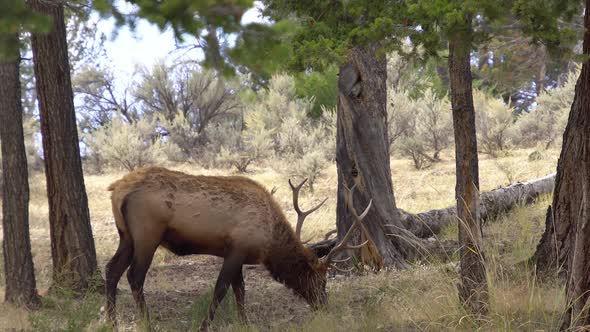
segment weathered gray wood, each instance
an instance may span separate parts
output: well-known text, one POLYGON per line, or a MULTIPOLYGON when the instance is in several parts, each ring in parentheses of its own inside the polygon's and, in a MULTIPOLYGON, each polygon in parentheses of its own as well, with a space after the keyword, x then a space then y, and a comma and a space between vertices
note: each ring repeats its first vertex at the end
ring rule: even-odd
MULTIPOLYGON (((351 187, 356 184, 354 196, 354 204, 357 211, 363 211, 371 199, 374 203, 364 221, 368 234, 374 241, 361 252, 361 259, 368 264, 378 267, 383 263, 399 267, 407 267, 406 260, 415 251, 404 238, 387 235, 393 232, 401 234, 397 231, 390 231, 386 225, 395 225, 402 226, 397 212, 391 176, 387 130, 386 109, 386 58, 378 53, 380 45, 372 44, 350 50, 348 57, 348 63, 340 68, 339 83, 339 97, 337 111, 336 159, 338 175, 338 197, 336 211, 337 219, 338 237, 344 236, 354 220, 345 202, 345 187, 351 187)), ((415 237, 405 230, 404 236, 415 237)), ((361 243, 360 236, 356 242, 361 243)))
MULTIPOLYGON (((482 221, 486 221, 508 211, 516 206, 524 205, 534 203, 539 196, 552 193, 555 182, 555 173, 544 177, 524 182, 518 182, 506 187, 499 188, 488 192, 482 193, 480 197, 480 217, 482 221)), ((399 209, 403 222, 407 229, 420 238, 427 238, 436 235, 444 228, 450 224, 456 222, 457 218, 456 207, 452 206, 447 208, 432 210, 416 214, 412 214, 399 209)))
MULTIPOLYGON (((542 195, 547 195, 552 193, 555 182, 555 173, 543 177, 523 182, 519 182, 481 194, 480 207, 482 221, 488 221, 501 214, 505 213, 518 206, 532 204, 542 195)), ((417 238, 430 238, 440 233, 443 228, 457 221, 456 206, 446 208, 431 210, 415 214, 409 213, 398 208, 398 210, 402 217, 402 222, 405 228, 414 234, 417 238)), ((314 251, 320 258, 328 253, 335 244, 337 239, 325 239, 307 246, 314 251)))

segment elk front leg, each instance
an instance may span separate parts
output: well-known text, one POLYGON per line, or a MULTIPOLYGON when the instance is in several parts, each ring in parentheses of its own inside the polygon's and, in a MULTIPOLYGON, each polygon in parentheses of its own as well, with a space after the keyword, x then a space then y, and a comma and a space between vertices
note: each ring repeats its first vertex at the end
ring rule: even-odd
POLYGON ((201 325, 200 331, 207 331, 210 323, 213 321, 215 312, 219 304, 223 299, 227 292, 228 288, 238 273, 239 271, 241 274, 242 267, 244 260, 244 255, 237 253, 232 253, 226 257, 223 263, 221 271, 216 282, 212 301, 209 307, 208 313, 201 325))
POLYGON ((241 265, 232 281, 232 286, 234 293, 237 305, 238 315, 242 322, 247 322, 247 319, 245 311, 245 285, 243 277, 243 269, 241 265))

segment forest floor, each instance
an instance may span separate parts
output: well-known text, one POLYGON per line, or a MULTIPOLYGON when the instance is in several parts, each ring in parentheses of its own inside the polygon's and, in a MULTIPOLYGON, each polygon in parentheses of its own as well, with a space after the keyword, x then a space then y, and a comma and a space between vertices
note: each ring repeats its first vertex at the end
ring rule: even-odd
MULTIPOLYGON (((455 263, 443 263, 425 259, 407 271, 387 271, 333 277, 328 282, 329 303, 326 310, 314 312, 288 289, 273 280, 263 267, 253 266, 245 269, 247 324, 238 322, 233 296, 228 295, 217 315, 213 326, 218 331, 359 331, 442 330, 547 331, 556 329, 563 306, 563 286, 553 281, 538 282, 530 268, 520 263, 532 254, 543 230, 545 210, 550 198, 545 197, 532 206, 519 207, 491 222, 484 229, 486 257, 492 305, 490 316, 477 322, 460 307, 456 290, 457 276, 455 263)), ((203 256, 176 257, 164 250, 158 250, 146 281, 145 290, 153 328, 157 331, 193 330, 197 328, 207 309, 221 262, 219 258, 203 256)), ((89 331, 108 330, 104 323, 102 311, 105 299, 99 294, 89 294, 77 300, 66 290, 59 290, 54 294, 43 298, 43 309, 29 313, 4 304, 0 305, 0 329, 89 331)), ((412 213, 450 206, 454 201, 454 162, 450 155, 443 155, 444 160, 425 170, 415 170, 409 160, 392 158, 391 167, 397 206, 412 213)), ((555 171, 558 150, 544 151, 542 160, 528 161, 531 150, 515 150, 505 157, 492 159, 484 155, 480 156, 480 180, 482 192, 520 181, 541 177, 555 171)), ((116 249, 118 239, 111 211, 108 184, 124 175, 121 170, 100 175, 86 175, 85 179, 98 258, 101 271, 116 249)), ((38 287, 42 295, 46 294, 51 276, 51 259, 44 174, 34 174, 30 181, 31 187, 30 220, 32 244, 38 287)), ((330 165, 315 184, 315 193, 304 192, 299 204, 305 209, 327 196, 329 201, 319 211, 309 217, 304 226, 303 239, 320 239, 324 233, 334 228, 337 178, 335 165, 330 165)), ((276 196, 291 221, 297 220, 291 205, 291 193, 285 176, 268 168, 255 168, 247 175, 269 188, 278 187, 276 196)), ((136 309, 124 276, 119 284, 118 304, 119 330, 136 330, 136 309)), ((176 165, 171 168, 194 174, 225 175, 229 170, 204 170, 191 165, 176 165)), ((456 225, 444 230, 440 238, 456 238, 456 225)))

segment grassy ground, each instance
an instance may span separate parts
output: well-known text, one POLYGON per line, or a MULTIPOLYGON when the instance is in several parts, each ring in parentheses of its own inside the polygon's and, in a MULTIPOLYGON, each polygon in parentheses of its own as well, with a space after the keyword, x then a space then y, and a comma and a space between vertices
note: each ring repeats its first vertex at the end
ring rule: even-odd
MULTIPOLYGON (((485 227, 484 234, 493 312, 485 321, 476 322, 460 308, 456 292, 457 273, 455 264, 422 263, 407 271, 391 271, 351 277, 337 277, 329 282, 330 303, 325 311, 315 312, 283 286, 273 281, 262 267, 252 267, 245 272, 249 326, 237 322, 233 298, 229 295, 213 326, 225 331, 271 330, 337 331, 348 330, 362 331, 385 330, 487 330, 524 331, 555 330, 563 304, 563 290, 561 285, 548 283, 538 284, 527 268, 515 265, 531 255, 542 232, 544 211, 549 202, 547 198, 533 206, 518 208, 485 227)), ((198 327, 210 300, 212 288, 220 268, 221 260, 214 257, 198 257, 178 258, 159 250, 146 280, 146 295, 155 330, 189 330, 198 327)), ((77 331, 106 329, 101 320, 102 295, 89 294, 82 299, 75 299, 64 289, 59 295, 44 298, 44 309, 30 314, 4 304, 0 306, 0 328, 77 331)), ((391 165, 397 205, 412 213, 452 205, 454 200, 454 161, 447 155, 445 160, 426 170, 415 170, 409 160, 393 159, 391 165)), ((542 160, 528 161, 529 150, 517 150, 507 157, 496 159, 480 156, 480 174, 481 190, 486 191, 520 180, 536 178, 554 172, 558 151, 546 151, 542 160)), ((105 175, 90 175, 85 178, 99 263, 102 270, 114 252, 118 241, 111 212, 109 194, 106 190, 107 185, 122 176, 125 172, 113 172, 105 175)), ((44 294, 51 278, 51 261, 44 178, 41 173, 31 178, 31 236, 39 290, 44 294)), ((303 238, 318 238, 334 227, 335 213, 336 167, 331 165, 317 182, 315 194, 304 193, 300 203, 305 208, 328 196, 328 203, 306 221, 303 238)), ((278 187, 276 196, 291 220, 296 221, 291 205, 291 193, 285 177, 269 169, 255 169, 248 176, 262 183, 269 188, 278 187)), ((135 329, 135 307, 126 281, 123 277, 119 285, 118 308, 120 330, 135 329)), ((176 165, 175 169, 195 174, 225 175, 228 170, 203 170, 191 165, 176 165)), ((444 237, 456 237, 454 227, 444 231, 444 237)))

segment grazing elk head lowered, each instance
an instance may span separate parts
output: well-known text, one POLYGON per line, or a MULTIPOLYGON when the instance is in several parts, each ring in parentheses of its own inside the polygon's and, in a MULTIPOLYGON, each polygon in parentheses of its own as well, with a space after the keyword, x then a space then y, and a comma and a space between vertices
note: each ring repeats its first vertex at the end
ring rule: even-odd
POLYGON ((319 208, 325 201, 308 211, 302 211, 298 204, 299 192, 305 181, 297 186, 290 184, 293 191, 293 202, 298 218, 295 233, 278 204, 267 190, 255 181, 242 177, 194 176, 157 167, 136 170, 110 185, 113 212, 120 239, 119 247, 106 268, 107 318, 115 323, 115 305, 117 284, 123 273, 129 267, 127 277, 135 300, 144 319, 149 322, 143 291, 144 280, 156 249, 161 245, 178 255, 205 254, 223 257, 224 261, 215 286, 213 298, 208 313, 201 326, 202 330, 207 329, 218 305, 231 285, 234 291, 240 318, 245 320, 244 301, 245 292, 242 271, 243 264, 263 264, 270 272, 274 279, 284 284, 306 300, 315 309, 325 304, 327 299, 326 286, 328 268, 339 261, 333 258, 341 250, 358 248, 365 244, 349 246, 354 230, 359 226, 371 207, 371 203, 360 216, 356 214, 352 201, 352 189, 347 191, 346 199, 355 221, 340 243, 325 257, 319 258, 300 241, 301 228, 306 216, 319 208))

